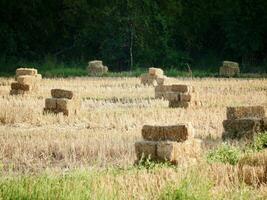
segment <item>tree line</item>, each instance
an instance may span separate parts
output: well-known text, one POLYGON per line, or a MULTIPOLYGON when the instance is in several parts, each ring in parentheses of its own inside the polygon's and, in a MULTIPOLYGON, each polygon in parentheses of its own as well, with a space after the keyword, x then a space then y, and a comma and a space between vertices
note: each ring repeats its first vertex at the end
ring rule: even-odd
POLYGON ((170 68, 182 68, 186 65, 202 67, 213 65, 225 59, 237 61, 248 67, 262 65, 266 70, 267 52, 267 0, 163 0, 43 0, 0 0, 0 59, 5 60, 13 59, 18 60, 40 61, 49 55, 63 62, 76 61, 80 63, 95 59, 102 59, 112 70, 129 70, 135 67, 162 66, 170 68))

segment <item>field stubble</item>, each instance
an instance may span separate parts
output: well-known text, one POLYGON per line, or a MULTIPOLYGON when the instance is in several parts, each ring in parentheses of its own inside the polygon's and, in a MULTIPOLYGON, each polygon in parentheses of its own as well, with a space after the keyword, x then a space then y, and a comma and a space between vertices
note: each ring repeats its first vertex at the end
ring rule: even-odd
MULTIPOLYGON (((46 169, 63 171, 78 168, 92 168, 100 169, 110 167, 126 168, 133 165, 135 159, 134 142, 141 139, 141 129, 144 124, 171 125, 181 122, 191 122, 195 129, 197 137, 204 139, 212 146, 212 140, 219 141, 223 131, 222 122, 226 117, 226 106, 253 105, 263 105, 267 110, 267 79, 253 79, 249 80, 241 79, 172 79, 173 83, 191 84, 199 94, 199 98, 202 102, 202 106, 185 109, 174 109, 168 108, 168 101, 154 99, 154 88, 142 86, 138 78, 79 78, 57 79, 43 79, 40 88, 36 94, 25 96, 9 96, 10 84, 13 79, 0 78, 0 147, 0 158, 3 175, 13 173, 19 174, 38 173, 46 169), (43 115, 44 99, 50 96, 51 88, 59 88, 71 90, 82 100, 80 113, 67 117, 51 114, 43 115)), ((146 174, 140 178, 147 177, 152 183, 148 192, 150 196, 157 195, 164 185, 171 181, 165 177, 163 168, 155 178, 153 174, 139 172, 146 174), (160 187, 158 191, 150 190, 156 184, 160 187)), ((213 171, 209 175, 219 185, 228 185, 220 183, 225 179, 220 176, 219 169, 209 165, 208 169, 213 171)), ((131 190, 139 183, 133 182, 138 179, 138 175, 130 178, 132 182, 131 190)), ((179 173, 172 172, 176 180, 179 173)), ((127 185, 119 183, 120 186, 126 187, 127 185)), ((137 194, 131 191, 131 195, 137 194)), ((125 192, 129 190, 124 187, 125 192)), ((231 172, 234 177, 234 172, 231 172)))

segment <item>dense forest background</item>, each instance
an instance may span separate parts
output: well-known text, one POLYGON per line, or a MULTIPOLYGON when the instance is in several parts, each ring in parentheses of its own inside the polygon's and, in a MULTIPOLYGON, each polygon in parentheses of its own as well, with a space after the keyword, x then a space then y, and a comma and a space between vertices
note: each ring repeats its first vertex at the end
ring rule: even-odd
POLYGON ((132 70, 138 67, 161 66, 172 68, 182 69, 188 64, 193 68, 200 68, 204 70, 210 68, 217 69, 223 59, 237 61, 242 64, 242 68, 247 71, 267 71, 267 0, 261 0, 159 0, 22 0, 18 1, 12 0, 0 0, 0 56, 1 70, 5 70, 10 62, 14 64, 24 62, 45 62, 49 60, 86 66, 89 60, 100 59, 113 71, 132 70))

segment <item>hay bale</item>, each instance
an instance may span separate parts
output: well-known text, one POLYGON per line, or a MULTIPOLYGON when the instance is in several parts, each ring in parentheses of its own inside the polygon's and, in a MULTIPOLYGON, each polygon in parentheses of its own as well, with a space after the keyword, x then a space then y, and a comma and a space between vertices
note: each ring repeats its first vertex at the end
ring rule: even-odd
POLYGON ((26 94, 27 91, 22 90, 18 90, 12 89, 10 91, 10 95, 22 95, 26 94))
POLYGON ((172 86, 170 85, 159 85, 155 87, 155 91, 158 92, 171 92, 172 86))
POLYGON ((170 101, 188 102, 192 101, 191 100, 191 94, 185 93, 168 92, 167 92, 164 95, 165 98, 170 101))
POLYGON ((167 99, 166 93, 167 94, 169 92, 171 92, 171 85, 157 85, 155 88, 155 98, 162 98, 167 99))
POLYGON ((103 65, 102 61, 98 60, 93 60, 95 61, 91 61, 87 64, 89 64, 87 69, 89 74, 94 75, 103 75, 103 74, 108 72, 108 68, 107 66, 103 66, 103 65))
POLYGON ((192 98, 191 94, 181 93, 179 95, 179 101, 186 102, 190 102, 192 98))
POLYGON ((261 118, 265 117, 265 111, 263 106, 240 106, 238 107, 227 107, 227 119, 230 120, 245 118, 261 118))
POLYGON ((223 61, 223 66, 230 67, 239 67, 239 64, 237 62, 227 61, 223 61))
POLYGON ((267 183, 267 150, 263 150, 263 151, 254 154, 250 154, 245 156, 239 160, 238 165, 238 177, 246 183, 252 185, 250 184, 259 183, 267 183))
POLYGON ((32 68, 19 68, 16 70, 16 74, 15 79, 17 82, 15 82, 11 83, 11 89, 10 94, 13 95, 17 95, 21 94, 22 95, 26 94, 26 92, 36 91, 38 88, 38 81, 41 80, 41 75, 37 73, 37 70, 32 68))
POLYGON ((170 101, 180 101, 180 93, 172 92, 165 92, 164 97, 166 99, 170 101))
POLYGON ((169 126, 158 126, 144 125, 142 129, 142 135, 145 140, 152 141, 163 141, 167 140, 181 142, 194 137, 194 129, 191 124, 192 123, 183 123, 185 124, 180 124, 169 126))
POLYGON ((77 103, 78 101, 66 99, 52 98, 47 98, 45 104, 44 113, 51 113, 51 112, 56 114, 60 113, 64 113, 62 114, 68 116, 71 114, 77 114, 78 111, 80 107, 80 105, 81 104, 77 103))
POLYGON ((57 98, 48 98, 46 99, 45 100, 45 108, 52 109, 56 109, 57 107, 57 98))
POLYGON ((21 84, 27 84, 29 85, 36 84, 37 80, 36 76, 26 75, 22 75, 17 77, 17 82, 21 84))
POLYGON ((151 86, 156 86, 157 84, 156 78, 148 75, 149 74, 142 74, 140 78, 141 80, 141 84, 151 86))
POLYGON ((59 110, 63 110, 61 111, 68 110, 72 109, 72 103, 73 101, 68 99, 62 98, 58 98, 56 101, 56 108, 59 110))
POLYGON ((141 82, 141 84, 146 85, 153 85, 151 86, 163 85, 166 77, 163 75, 164 73, 162 69, 158 68, 149 68, 149 70, 148 74, 143 74, 140 76, 141 82))
POLYGON ((28 84, 22 84, 17 82, 13 82, 12 84, 11 82, 11 89, 14 90, 18 90, 29 91, 31 88, 32 87, 28 84))
POLYGON ((247 119, 226 120, 223 121, 223 126, 225 131, 222 136, 224 140, 225 139, 242 139, 240 138, 248 139, 252 139, 254 136, 256 134, 260 132, 261 132, 261 119, 251 118, 252 119, 245 118, 247 119))
POLYGON ((220 67, 219 74, 222 76, 230 77, 234 76, 239 75, 240 72, 239 65, 238 63, 229 61, 225 61, 224 60, 223 65, 224 66, 220 67))
POLYGON ((185 158, 198 158, 201 153, 203 148, 203 144, 202 140, 198 139, 193 139, 183 142, 177 142, 167 141, 159 142, 157 145, 157 159, 160 160, 164 161, 168 161, 172 163, 177 164, 185 158))
POLYGON ((186 108, 184 109, 189 108, 190 104, 191 106, 190 102, 180 101, 169 101, 169 108, 186 108))
POLYGON ((164 73, 162 69, 161 68, 157 68, 151 67, 153 68, 149 68, 149 73, 148 74, 152 76, 155 76, 164 75, 164 73))
POLYGON ((92 60, 94 61, 89 61, 88 64, 89 66, 94 67, 102 67, 103 66, 103 62, 100 60, 92 60))
POLYGON ((158 75, 156 79, 157 85, 164 85, 164 81, 168 78, 167 77, 163 75, 159 75, 159 77, 158 75))
POLYGON ((172 90, 174 92, 184 93, 191 92, 192 91, 191 86, 187 85, 177 84, 173 84, 172 87, 171 91, 172 90))
POLYGON ((71 91, 59 89, 52 89, 51 92, 52 98, 49 98, 45 100, 45 104, 44 113, 50 112, 55 113, 62 113, 65 115, 76 114, 80 108, 80 102, 78 99, 74 98, 73 92, 71 91))
POLYGON ((138 161, 139 160, 143 158, 145 159, 150 158, 154 160, 157 159, 156 152, 156 150, 157 142, 149 141, 139 141, 135 143, 135 150, 138 161))
POLYGON ((68 90, 58 89, 52 89, 51 92, 52 97, 55 98, 63 98, 72 99, 73 97, 73 92, 68 90))
POLYGON ((37 69, 31 68, 19 68, 17 69, 16 70, 16 76, 27 75, 31 75, 32 76, 37 75, 37 69))

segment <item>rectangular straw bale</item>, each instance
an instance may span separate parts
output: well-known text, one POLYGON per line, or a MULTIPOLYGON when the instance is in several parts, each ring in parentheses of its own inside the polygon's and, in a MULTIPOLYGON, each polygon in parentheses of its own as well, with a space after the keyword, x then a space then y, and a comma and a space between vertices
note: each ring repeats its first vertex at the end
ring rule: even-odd
POLYGON ((142 135, 145 140, 154 141, 160 141, 167 140, 181 142, 194 137, 194 129, 191 124, 192 123, 186 123, 182 124, 183 123, 175 125, 169 126, 158 126, 144 125, 142 129, 142 135))
POLYGON ((187 158, 197 158, 202 152, 203 148, 203 144, 202 140, 198 139, 191 139, 184 142, 180 142, 164 141, 159 142, 157 146, 157 154, 158 160, 165 160, 174 163, 179 163, 179 160, 181 160, 186 157, 187 158))
POLYGON ((10 91, 10 95, 22 95, 26 94, 26 91, 22 90, 11 89, 10 91))
POLYGON ((226 120, 223 121, 223 126, 226 131, 238 132, 239 131, 260 130, 261 124, 261 119, 252 118, 250 119, 246 118, 246 119, 226 120))
POLYGON ((191 86, 187 85, 179 84, 173 84, 172 87, 172 91, 175 92, 184 93, 191 92, 192 88, 191 90, 191 86))
POLYGON ((11 89, 18 90, 20 90, 29 91, 31 88, 29 84, 22 84, 17 82, 13 82, 12 84, 11 82, 11 89))
POLYGON ((72 109, 72 100, 67 99, 63 98, 58 98, 56 101, 56 108, 60 110, 65 110, 72 109))
POLYGON ((73 97, 73 92, 68 90, 58 89, 52 89, 51 92, 52 97, 57 98, 63 98, 72 99, 73 97))
POLYGON ((16 70, 16 76, 27 75, 32 75, 33 76, 37 74, 37 69, 31 68, 19 68, 17 69, 16 70))
POLYGON ((166 92, 165 94, 165 98, 170 101, 174 101, 185 102, 190 102, 191 100, 191 94, 185 93, 170 92, 166 92))
POLYGON ((191 96, 192 98, 191 94, 181 93, 179 95, 179 100, 183 102, 190 102, 191 100, 191 96))
POLYGON ((28 85, 35 84, 37 80, 37 78, 35 76, 27 75, 22 75, 17 77, 17 82, 21 84, 30 84, 28 85))
POLYGON ((227 61, 223 61, 223 66, 230 67, 239 67, 239 64, 237 62, 227 61))
POLYGON ((172 86, 170 85, 159 85, 155 87, 155 91, 160 92, 171 92, 171 90, 172 86))
POLYGON ((161 75, 165 74, 164 73, 162 69, 158 68, 152 68, 154 67, 150 68, 149 69, 149 73, 148 74, 152 76, 161 75))
POLYGON ((240 138, 249 139, 253 139, 255 134, 262 132, 262 126, 261 119, 251 118, 253 119, 244 119, 228 120, 224 120, 223 122, 223 126, 225 131, 222 136, 224 140, 225 139, 242 139, 240 138))
POLYGON ((235 119, 248 118, 261 118, 265 117, 265 111, 263 106, 241 106, 237 107, 227 107, 227 119, 231 120, 235 119))
POLYGON ((57 105, 57 99, 55 98, 49 98, 45 99, 45 108, 54 109, 56 109, 57 105))
POLYGON ((135 143, 135 150, 137 158, 139 161, 142 158, 146 159, 147 158, 155 159, 157 158, 156 151, 157 142, 149 141, 139 141, 135 143))
POLYGON ((180 101, 180 94, 176 92, 165 92, 165 98, 170 101, 180 101))

